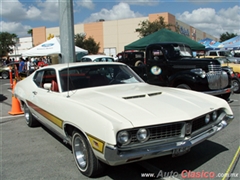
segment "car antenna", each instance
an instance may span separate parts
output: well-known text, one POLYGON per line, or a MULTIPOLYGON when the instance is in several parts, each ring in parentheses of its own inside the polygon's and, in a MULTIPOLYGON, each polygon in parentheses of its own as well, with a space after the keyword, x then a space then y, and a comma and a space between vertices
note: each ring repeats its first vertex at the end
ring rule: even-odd
POLYGON ((69 92, 69 85, 70 77, 69 64, 69 60, 67 63, 67 68, 68 66, 67 71, 67 98, 69 98, 70 97, 69 92))

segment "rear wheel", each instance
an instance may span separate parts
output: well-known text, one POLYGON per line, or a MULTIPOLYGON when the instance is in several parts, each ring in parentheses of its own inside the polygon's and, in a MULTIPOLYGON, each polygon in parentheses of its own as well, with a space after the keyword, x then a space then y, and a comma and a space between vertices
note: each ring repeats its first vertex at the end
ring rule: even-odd
POLYGON ((139 60, 135 62, 135 66, 142 66, 143 64, 144 63, 140 60, 139 60))
POLYGON ((76 131, 73 132, 72 141, 72 149, 75 162, 78 168, 81 172, 84 175, 88 177, 93 177, 101 173, 104 169, 104 164, 97 159, 92 150, 87 140, 80 132, 76 131))
POLYGON ((39 125, 39 123, 35 117, 34 117, 26 104, 24 104, 24 114, 26 122, 26 124, 30 127, 35 127, 39 125))

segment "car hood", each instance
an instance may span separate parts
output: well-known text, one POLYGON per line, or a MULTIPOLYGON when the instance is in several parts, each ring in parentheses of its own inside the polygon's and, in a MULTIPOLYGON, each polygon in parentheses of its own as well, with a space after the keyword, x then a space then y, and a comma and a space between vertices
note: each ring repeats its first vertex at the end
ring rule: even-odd
POLYGON ((223 66, 227 66, 232 67, 234 72, 236 72, 240 73, 240 64, 229 63, 225 63, 221 65, 223 66))
POLYGON ((133 127, 154 124, 174 122, 193 119, 206 113, 219 108, 226 104, 226 101, 216 97, 193 91, 174 88, 169 88, 149 85, 145 83, 136 83, 138 84, 121 85, 117 85, 95 88, 91 88, 74 92, 71 96, 76 102, 86 106, 94 111, 98 111, 102 114, 110 115, 114 120, 114 117, 121 117, 121 121, 125 120, 131 123, 133 127))

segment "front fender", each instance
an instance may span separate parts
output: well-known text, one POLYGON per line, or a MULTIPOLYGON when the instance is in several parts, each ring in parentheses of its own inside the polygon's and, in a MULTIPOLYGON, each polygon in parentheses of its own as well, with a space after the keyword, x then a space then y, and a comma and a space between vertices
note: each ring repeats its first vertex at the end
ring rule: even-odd
POLYGON ((185 84, 189 86, 192 90, 203 91, 207 89, 208 89, 208 82, 206 77, 203 78, 196 74, 192 72, 188 71, 183 71, 178 73, 177 73, 169 77, 169 84, 171 87, 175 87, 180 84, 185 84))

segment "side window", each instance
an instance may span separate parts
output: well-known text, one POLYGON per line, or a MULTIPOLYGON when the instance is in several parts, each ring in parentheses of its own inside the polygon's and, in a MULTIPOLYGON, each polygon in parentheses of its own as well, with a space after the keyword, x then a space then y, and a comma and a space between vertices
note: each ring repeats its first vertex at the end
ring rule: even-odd
POLYGON ((221 56, 225 56, 225 52, 223 52, 219 51, 219 55, 221 56))
POLYGON ((217 56, 217 53, 215 52, 210 52, 209 55, 212 56, 217 56))
POLYGON ((43 88, 43 85, 46 83, 51 83, 53 79, 56 83, 57 82, 56 73, 54 69, 45 69, 47 70, 38 71, 34 77, 34 81, 35 83, 38 87, 43 88))
POLYGON ((51 80, 57 81, 56 74, 56 73, 54 69, 46 69, 44 72, 44 74, 42 82, 43 84, 46 83, 50 83, 53 81, 51 80))
POLYGON ((162 51, 158 49, 154 50, 153 48, 151 55, 152 53, 152 59, 151 60, 155 61, 159 61, 164 59, 164 56, 162 51))
POLYGON ((42 87, 42 80, 44 71, 39 71, 35 74, 34 79, 35 84, 39 87, 42 87))
POLYGON ((101 58, 98 58, 94 59, 94 62, 100 62, 101 60, 101 58))
POLYGON ((88 58, 84 58, 83 57, 82 62, 91 62, 92 60, 88 58))

